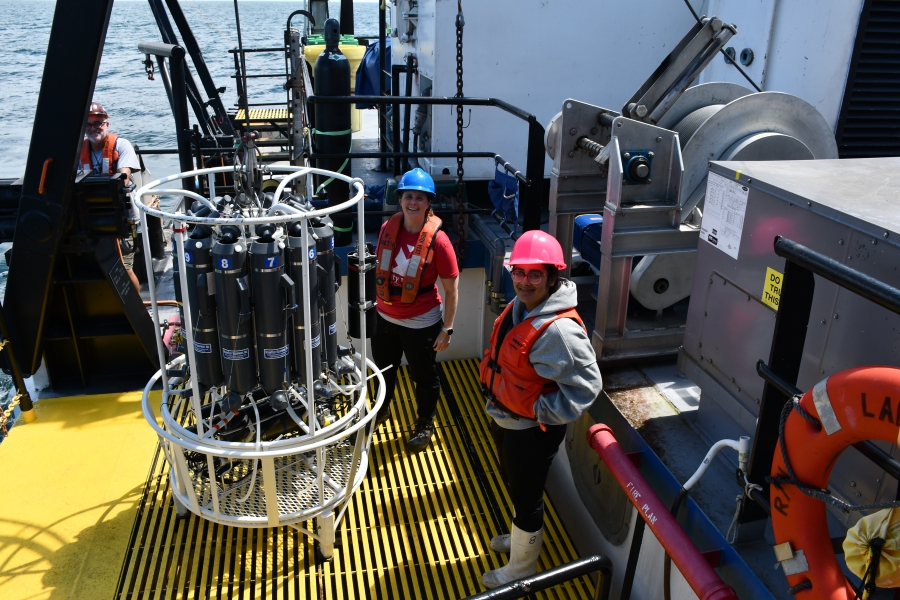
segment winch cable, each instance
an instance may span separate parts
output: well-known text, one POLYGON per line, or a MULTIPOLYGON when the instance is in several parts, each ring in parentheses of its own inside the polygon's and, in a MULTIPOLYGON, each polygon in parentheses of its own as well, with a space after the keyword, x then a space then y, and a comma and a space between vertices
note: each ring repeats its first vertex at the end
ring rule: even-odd
MULTIPOLYGON (((465 228, 466 218, 463 205, 464 195, 464 160, 462 156, 464 147, 463 140, 463 112, 464 108, 462 104, 456 105, 457 123, 457 206, 458 210, 457 219, 457 225, 459 237, 456 244, 457 258, 459 265, 464 262, 466 251, 465 228)), ((464 98, 463 89, 463 30, 465 23, 462 5, 462 0, 458 0, 458 13, 456 19, 456 51, 457 97, 464 98)))
MULTIPOLYGON (((720 48, 719 52, 726 58, 726 62, 734 66, 749 83, 755 88, 758 93, 763 91, 737 63, 737 59, 731 57, 725 53, 724 49, 720 48)), ((683 0, 686 5, 697 22, 702 23, 701 19, 690 3, 690 0, 683 0)))

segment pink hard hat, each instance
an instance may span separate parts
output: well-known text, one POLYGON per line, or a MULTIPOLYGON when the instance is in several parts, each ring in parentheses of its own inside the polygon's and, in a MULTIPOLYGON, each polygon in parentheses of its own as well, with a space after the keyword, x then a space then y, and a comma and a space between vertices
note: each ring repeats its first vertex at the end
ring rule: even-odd
POLYGON ((561 270, 566 267, 561 246, 558 241, 547 233, 539 230, 532 230, 525 233, 516 241, 508 261, 505 265, 510 266, 519 264, 523 265, 530 264, 552 264, 561 270))

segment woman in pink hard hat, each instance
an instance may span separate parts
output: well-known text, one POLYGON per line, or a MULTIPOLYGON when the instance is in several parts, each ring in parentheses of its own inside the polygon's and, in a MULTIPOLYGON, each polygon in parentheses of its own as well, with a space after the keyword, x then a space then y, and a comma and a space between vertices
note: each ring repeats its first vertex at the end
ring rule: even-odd
POLYGON ((494 536, 490 544, 495 551, 511 554, 506 566, 483 574, 482 583, 490 589, 535 573, 543 532, 543 492, 550 466, 565 436, 566 424, 575 420, 591 405, 601 390, 601 378, 595 354, 584 326, 576 311, 577 297, 575 284, 559 277, 559 270, 566 267, 562 250, 556 239, 541 231, 528 231, 515 242, 509 261, 516 298, 495 321, 489 347, 480 365, 480 378, 487 400, 486 411, 493 420, 491 429, 500 461, 501 472, 511 497, 515 514, 510 534, 494 536))

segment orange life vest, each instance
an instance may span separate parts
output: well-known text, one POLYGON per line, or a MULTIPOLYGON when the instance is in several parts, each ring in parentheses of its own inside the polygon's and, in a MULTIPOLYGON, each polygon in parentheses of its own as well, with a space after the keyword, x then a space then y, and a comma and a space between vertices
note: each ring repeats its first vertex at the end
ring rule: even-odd
POLYGON ((489 345, 480 364, 479 376, 487 397, 511 413, 534 420, 536 419, 534 405, 541 393, 548 393, 559 389, 555 381, 539 376, 528 358, 534 343, 551 323, 562 318, 571 318, 584 327, 583 322, 574 308, 559 311, 536 328, 531 323, 537 316, 527 318, 510 329, 503 339, 498 341, 505 318, 512 318, 511 310, 515 303, 510 303, 494 324, 489 345))
MULTIPOLYGON (((428 217, 418 237, 404 277, 400 295, 400 302, 407 304, 413 303, 419 293, 420 282, 425 266, 433 260, 432 248, 437 234, 442 224, 440 219, 433 215, 428 217)), ((384 229, 377 245, 378 261, 376 268, 376 293, 381 300, 387 303, 391 303, 392 296, 390 283, 391 277, 391 267, 393 263, 397 240, 403 220, 403 214, 398 212, 391 217, 384 229)))
MULTIPOLYGON (((114 174, 116 171, 115 166, 120 154, 115 149, 115 145, 118 138, 118 134, 109 133, 106 137, 102 151, 102 159, 101 174, 114 174)), ((83 170, 91 172, 93 168, 90 141, 84 138, 82 146, 80 161, 83 170)))

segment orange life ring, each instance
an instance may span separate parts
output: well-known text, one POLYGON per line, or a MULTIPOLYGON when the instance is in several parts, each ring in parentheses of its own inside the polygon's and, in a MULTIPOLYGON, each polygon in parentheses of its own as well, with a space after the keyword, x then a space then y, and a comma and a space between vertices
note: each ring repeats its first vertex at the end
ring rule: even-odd
MULTIPOLYGON (((866 440, 881 440, 893 444, 897 443, 900 430, 900 368, 878 366, 849 369, 831 376, 805 393, 799 402, 800 408, 820 421, 821 427, 805 419, 794 409, 785 421, 783 442, 797 481, 815 488, 826 488, 836 460, 848 446, 866 440)), ((770 488, 771 512, 776 544, 788 542, 795 558, 782 562, 790 585, 806 587, 795 592, 795 598, 839 600, 853 600, 855 592, 845 579, 833 550, 826 522, 826 504, 805 494, 796 485, 771 483, 770 488)), ((773 478, 789 478, 779 441, 773 460, 771 474, 773 478)))

